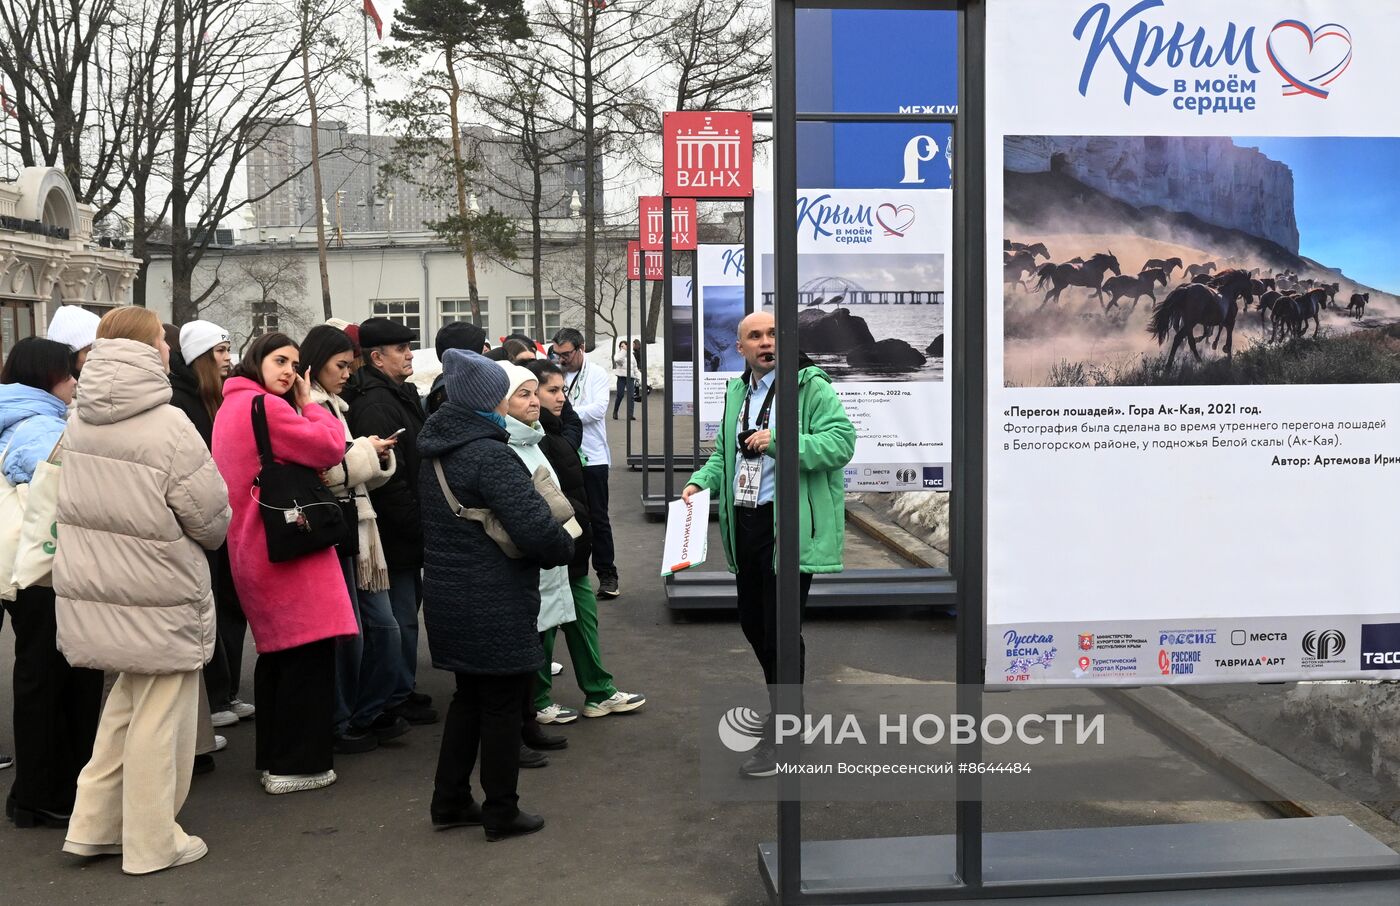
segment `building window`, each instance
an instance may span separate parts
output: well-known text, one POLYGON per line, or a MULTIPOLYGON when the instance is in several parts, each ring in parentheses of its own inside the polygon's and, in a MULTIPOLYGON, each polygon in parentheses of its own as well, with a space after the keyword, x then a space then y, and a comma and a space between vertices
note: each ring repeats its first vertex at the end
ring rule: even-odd
MULTIPOLYGON (((438 305, 440 316, 440 328, 454 322, 472 322, 470 300, 466 298, 439 298, 438 305)), ((479 297, 480 317, 474 322, 486 332, 489 339, 491 335, 489 314, 487 298, 479 297)))
POLYGON ((280 328, 279 323, 278 303, 274 301, 255 301, 251 303, 252 317, 252 325, 251 336, 255 337, 270 333, 278 332, 280 328))
POLYGON ((523 333, 536 341, 547 345, 560 327, 560 303, 558 298, 546 298, 542 299, 544 311, 544 325, 541 331, 536 323, 534 298, 511 298, 509 300, 510 333, 523 333))
POLYGON ((408 327, 414 335, 414 339, 411 343, 412 348, 420 348, 422 336, 421 328, 420 301, 416 299, 373 299, 372 304, 372 314, 377 317, 383 317, 408 327))

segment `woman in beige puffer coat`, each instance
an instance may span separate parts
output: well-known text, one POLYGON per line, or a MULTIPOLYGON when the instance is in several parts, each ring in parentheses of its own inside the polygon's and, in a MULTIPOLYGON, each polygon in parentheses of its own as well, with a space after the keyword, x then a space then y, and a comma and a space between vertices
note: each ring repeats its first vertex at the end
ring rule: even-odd
POLYGON ((183 413, 169 405, 168 350, 158 316, 143 308, 121 308, 104 315, 79 384, 63 447, 57 510, 57 546, 54 569, 58 647, 72 665, 120 673, 105 705, 91 759, 81 773, 64 851, 85 856, 121 853, 125 873, 143 874, 195 861, 208 852, 202 839, 185 834, 175 819, 189 790, 196 735, 200 671, 210 658, 216 626, 206 551, 220 547, 231 516, 226 487, 201 437, 183 413))

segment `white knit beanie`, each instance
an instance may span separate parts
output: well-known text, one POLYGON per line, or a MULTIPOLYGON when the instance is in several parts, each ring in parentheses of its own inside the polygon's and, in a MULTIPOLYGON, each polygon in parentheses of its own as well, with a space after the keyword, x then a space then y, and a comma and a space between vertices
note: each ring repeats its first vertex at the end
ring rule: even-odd
POLYGON ((537 376, 527 368, 505 361, 496 362, 506 373, 509 383, 505 398, 509 399, 524 382, 538 382, 537 376))
POLYGON ((100 317, 78 305, 65 305, 58 306, 52 315, 47 333, 48 339, 66 344, 74 353, 93 345, 100 317))
POLYGON ((203 320, 193 320, 182 326, 180 332, 180 353, 186 364, 192 364, 197 357, 223 343, 229 342, 229 333, 214 323, 203 320))

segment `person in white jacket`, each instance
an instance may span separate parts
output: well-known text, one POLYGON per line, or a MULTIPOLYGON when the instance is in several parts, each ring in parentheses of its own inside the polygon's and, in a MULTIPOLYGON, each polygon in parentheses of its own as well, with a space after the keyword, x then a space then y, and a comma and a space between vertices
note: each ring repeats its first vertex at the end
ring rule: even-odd
POLYGON ((586 461, 584 469, 592 527, 593 565, 599 581, 598 597, 615 598, 621 594, 615 558, 614 541, 608 513, 610 456, 606 425, 610 388, 609 373, 605 368, 586 361, 584 336, 575 328, 561 328, 553 337, 552 359, 565 371, 565 385, 570 402, 583 424, 583 440, 581 451, 586 461))

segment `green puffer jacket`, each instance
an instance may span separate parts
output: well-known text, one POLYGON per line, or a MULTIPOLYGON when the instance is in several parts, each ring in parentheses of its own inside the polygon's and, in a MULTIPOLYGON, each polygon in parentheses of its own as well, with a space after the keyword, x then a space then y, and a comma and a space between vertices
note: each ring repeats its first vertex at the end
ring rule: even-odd
MULTIPOLYGON (((826 373, 814 365, 799 370, 798 410, 799 524, 801 529, 800 570, 804 573, 828 573, 841 571, 844 542, 844 468, 854 455, 856 435, 853 426, 826 373)), ((721 535, 729 570, 735 572, 734 495, 737 423, 746 391, 746 378, 729 381, 724 412, 716 439, 716 449, 704 466, 690 477, 689 483, 709 490, 718 502, 721 535)), ((767 455, 776 458, 781 441, 775 429, 767 455)))

